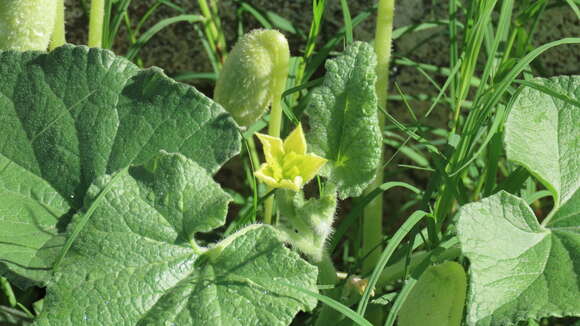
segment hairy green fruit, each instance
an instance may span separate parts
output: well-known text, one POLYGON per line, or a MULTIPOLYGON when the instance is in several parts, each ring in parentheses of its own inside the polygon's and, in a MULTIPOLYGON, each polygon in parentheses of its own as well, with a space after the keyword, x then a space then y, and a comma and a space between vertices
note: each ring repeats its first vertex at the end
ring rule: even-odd
POLYGON ((47 49, 55 23, 57 1, 53 0, 2 0, 0 3, 0 50, 15 50, 20 51, 37 50, 44 51, 47 49))
POLYGON ((259 119, 267 109, 274 97, 280 97, 284 88, 288 72, 288 66, 290 54, 287 41, 283 34, 274 30, 262 30, 253 31, 243 36, 234 47, 224 64, 214 92, 214 100, 223 106, 234 118, 240 126, 247 127, 259 119))
POLYGON ((439 265, 430 267, 423 273, 403 305, 398 315, 399 319, 398 325, 403 326, 415 326, 419 325, 442 326, 460 326, 463 315, 463 308, 465 303, 466 293, 466 275, 462 266, 455 262, 448 261, 439 265))

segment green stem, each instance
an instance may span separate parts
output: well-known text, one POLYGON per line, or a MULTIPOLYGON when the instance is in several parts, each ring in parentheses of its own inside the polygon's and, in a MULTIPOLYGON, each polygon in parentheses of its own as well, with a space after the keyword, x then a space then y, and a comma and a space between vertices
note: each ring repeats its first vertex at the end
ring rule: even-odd
MULTIPOLYGON (((321 261, 317 265, 319 271, 318 282, 319 285, 336 285, 338 281, 337 272, 328 251, 325 250, 325 252, 321 261)), ((321 310, 316 320, 315 326, 333 326, 345 318, 342 314, 337 314, 335 310, 328 305, 324 305, 321 310)), ((325 290, 323 294, 334 299, 339 299, 340 295, 340 288, 332 288, 334 289, 325 290)))
POLYGON ((221 27, 221 22, 218 13, 218 7, 216 1, 212 0, 209 6, 206 0, 197 0, 202 14, 206 20, 204 27, 205 34, 211 49, 214 53, 215 57, 218 58, 219 65, 223 64, 226 54, 226 48, 225 37, 221 27))
MULTIPOLYGON (((378 106, 382 108, 386 109, 387 105, 389 66, 391 51, 394 7, 396 1, 392 0, 380 0, 378 8, 375 42, 375 51, 377 55, 377 76, 376 91, 378 99, 378 106)), ((373 270, 377 263, 382 251, 381 243, 383 239, 382 224, 382 211, 383 205, 382 196, 378 196, 366 206, 364 211, 363 226, 363 255, 369 254, 367 258, 363 263, 362 273, 367 274, 373 270)), ((376 188, 383 184, 383 159, 380 160, 374 182, 365 190, 367 194, 371 192, 376 188)), ((380 130, 382 131, 385 123, 385 119, 383 115, 379 115, 379 120, 380 130)))
POLYGON ((65 17, 64 13, 65 11, 64 4, 64 0, 56 0, 57 2, 55 25, 51 38, 49 49, 52 51, 54 49, 65 44, 66 43, 65 32, 65 17))
MULTIPOLYGON (((277 56, 277 61, 273 72, 272 83, 270 87, 270 92, 272 95, 272 100, 268 131, 270 136, 276 137, 280 137, 282 121, 282 95, 285 89, 289 70, 289 56, 279 55, 281 56, 277 56)), ((265 209, 264 216, 264 223, 268 224, 272 224, 272 220, 274 201, 275 196, 272 196, 266 200, 264 208, 265 209)), ((268 188, 268 192, 273 189, 268 188)))
MULTIPOLYGON (((278 96, 274 96, 271 109, 270 115, 269 126, 268 131, 270 136, 276 137, 280 137, 282 116, 281 95, 281 91, 278 96)), ((274 196, 271 196, 265 201, 264 206, 264 224, 272 224, 272 220, 274 201, 274 196)), ((273 189, 269 186, 267 192, 269 192, 273 189)))
POLYGON ((102 45, 103 26, 104 20, 104 16, 105 0, 92 0, 90 13, 89 32, 88 47, 101 47, 102 45))

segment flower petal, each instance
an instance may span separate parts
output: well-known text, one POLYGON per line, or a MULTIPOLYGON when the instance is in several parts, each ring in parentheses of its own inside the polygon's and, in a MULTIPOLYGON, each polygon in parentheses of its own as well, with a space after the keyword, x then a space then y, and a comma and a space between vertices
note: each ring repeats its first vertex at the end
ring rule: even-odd
POLYGON ((284 180, 281 180, 278 187, 281 188, 292 190, 296 192, 300 191, 301 187, 301 184, 300 186, 290 180, 286 179, 282 179, 284 180))
POLYGON ((304 133, 300 123, 288 136, 284 141, 284 150, 287 154, 292 151, 298 154, 306 154, 307 145, 304 133))
POLYGON ((254 176, 262 182, 266 184, 271 187, 275 188, 280 187, 279 182, 272 176, 268 174, 271 170, 267 163, 263 163, 258 170, 254 172, 254 176))
POLYGON ((280 138, 258 133, 255 134, 263 145, 263 150, 265 157, 267 163, 272 164, 281 164, 279 163, 282 159, 284 154, 284 149, 282 140, 280 138))
POLYGON ((302 181, 304 185, 314 178, 320 169, 327 161, 326 159, 321 157, 314 154, 307 154, 305 155, 301 155, 300 159, 296 161, 296 164, 303 180, 302 181))

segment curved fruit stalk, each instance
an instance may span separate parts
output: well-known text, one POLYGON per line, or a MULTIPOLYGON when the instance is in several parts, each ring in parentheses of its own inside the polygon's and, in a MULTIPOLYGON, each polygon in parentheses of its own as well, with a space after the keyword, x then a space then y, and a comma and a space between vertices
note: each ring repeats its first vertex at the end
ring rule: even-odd
POLYGON ((429 326, 460 326, 463 315, 463 310, 465 302, 467 282, 466 274, 462 266, 455 262, 448 261, 439 265, 429 267, 421 276, 404 303, 398 315, 399 325, 404 326, 431 325, 429 326))
POLYGON ((225 62, 214 91, 214 100, 230 112, 238 124, 243 127, 247 127, 259 119, 265 112, 272 102, 280 100, 287 79, 290 54, 288 44, 284 35, 275 30, 260 29, 251 32, 243 36, 236 44, 225 62))
POLYGON ((47 49, 55 24, 57 1, 53 0, 2 0, 0 3, 0 50, 15 50, 20 51, 37 50, 44 51, 47 49))

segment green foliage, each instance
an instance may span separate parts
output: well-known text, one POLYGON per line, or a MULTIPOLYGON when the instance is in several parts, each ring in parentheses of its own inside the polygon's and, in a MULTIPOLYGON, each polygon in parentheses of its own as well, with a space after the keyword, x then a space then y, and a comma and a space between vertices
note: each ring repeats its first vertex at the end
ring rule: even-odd
MULTIPOLYGON (((470 259, 471 281, 467 322, 474 325, 510 325, 522 320, 553 316, 580 316, 579 266, 580 256, 580 147, 580 110, 572 103, 529 88, 524 88, 515 100, 506 124, 506 146, 508 158, 523 165, 552 191, 555 205, 552 211, 541 225, 530 208, 524 200, 503 191, 476 203, 465 205, 459 213, 458 233, 465 255, 470 259)), ((573 100, 580 98, 580 77, 558 77, 551 79, 537 81, 573 100)))
POLYGON ((455 262, 448 261, 439 265, 430 267, 423 273, 405 301, 399 313, 399 326, 429 325, 434 326, 460 326, 462 320, 466 294, 467 280, 463 266, 455 262))
POLYGON ((2 0, 0 3, 0 50, 15 50, 19 51, 36 50, 44 51, 47 49, 55 23, 57 1, 53 0, 2 0))
POLYGON ((580 160, 580 108, 569 100, 580 102, 580 77, 561 76, 549 79, 537 79, 533 81, 557 93, 562 94, 564 98, 558 98, 529 87, 524 87, 521 91, 512 107, 506 126, 505 137, 507 155, 509 159, 524 166, 535 176, 542 181, 553 194, 556 206, 569 200, 578 190, 580 182, 579 174, 580 160))
POLYGON ((6 141, 0 149, 0 188, 2 208, 0 252, 5 260, 0 267, 0 271, 9 270, 34 281, 46 280, 43 272, 54 260, 44 253, 59 242, 58 231, 63 231, 70 213, 82 206, 86 190, 96 177, 119 170, 133 164, 141 164, 151 159, 161 150, 180 152, 212 173, 228 159, 240 150, 239 134, 234 123, 221 108, 191 87, 175 83, 156 69, 140 71, 131 63, 106 51, 81 47, 66 46, 47 54, 6 52, 0 53, 0 126, 0 138, 6 141))
POLYGON ((280 282, 316 293, 317 270, 283 245, 277 230, 264 226, 250 226, 208 248, 194 238, 196 233, 210 231, 224 224, 230 198, 212 178, 213 173, 240 149, 240 133, 231 117, 219 106, 191 87, 174 82, 156 69, 140 70, 128 61, 103 50, 66 46, 47 54, 6 52, 0 54, 0 137, 7 140, 0 149, 0 271, 22 286, 45 282, 48 294, 36 325, 79 325, 162 324, 171 321, 181 324, 220 323, 230 325, 287 325, 298 311, 314 309, 315 298, 280 284, 280 282))
POLYGON ((316 303, 314 299, 275 283, 282 280, 315 291, 316 269, 283 246, 272 228, 264 226, 250 226, 229 237, 209 250, 200 247, 195 238, 195 233, 208 231, 224 223, 229 198, 201 166, 179 154, 162 154, 155 161, 145 166, 122 171, 115 175, 99 177, 89 189, 82 212, 74 218, 69 228, 74 229, 84 215, 96 207, 63 263, 56 270, 56 280, 50 286, 44 309, 36 325, 121 325, 160 325, 171 321, 179 325, 219 324, 228 325, 287 325, 299 309, 312 309, 316 303), (78 296, 78 289, 83 289, 83 296, 78 296))
POLYGON ((329 160, 322 173, 337 185, 340 198, 359 196, 365 188, 374 178, 382 153, 382 138, 377 116, 377 101, 374 86, 376 79, 375 67, 376 61, 374 51, 369 44, 361 42, 355 42, 347 48, 343 54, 336 59, 328 60, 326 64, 327 73, 323 85, 313 90, 311 101, 307 109, 311 130, 306 136, 313 152, 329 160))

